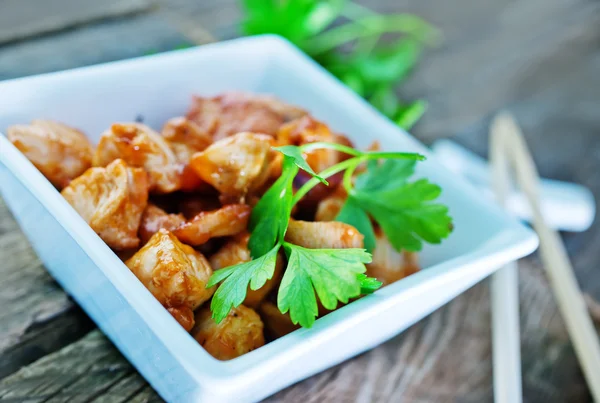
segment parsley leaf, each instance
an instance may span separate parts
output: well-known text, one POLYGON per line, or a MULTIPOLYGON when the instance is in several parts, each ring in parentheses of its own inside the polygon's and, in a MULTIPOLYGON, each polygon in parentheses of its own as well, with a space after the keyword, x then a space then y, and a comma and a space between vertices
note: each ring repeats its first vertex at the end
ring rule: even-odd
POLYGON ((369 215, 376 220, 396 250, 418 251, 422 249, 422 241, 437 244, 451 232, 451 220, 446 206, 433 202, 441 193, 440 187, 424 179, 409 183, 408 179, 414 172, 416 161, 405 159, 387 159, 381 164, 369 160, 366 172, 356 178, 354 186, 349 195, 336 220, 355 226, 365 237, 365 246, 371 253, 375 245, 375 237, 369 215))
POLYGON ((288 146, 276 147, 273 148, 286 156, 292 158, 296 166, 305 171, 323 183, 323 184, 328 185, 327 181, 316 173, 309 165, 304 158, 301 151, 300 147, 289 145, 288 146))
POLYGON ((336 308, 338 301, 345 303, 361 294, 362 284, 373 286, 375 284, 361 279, 357 276, 366 271, 365 263, 371 262, 371 255, 362 249, 308 249, 285 242, 284 246, 288 260, 288 265, 282 280, 278 295, 278 309, 283 313, 289 312, 292 323, 307 327, 311 327, 318 313, 315 291, 320 301, 325 308, 331 310, 336 308))
POLYGON ((405 184, 407 179, 414 174, 416 160, 400 159, 389 159, 378 165, 374 160, 369 161, 366 172, 356 178, 354 187, 358 190, 368 192, 378 190, 392 189, 405 184))
POLYGON ((397 125, 406 130, 409 130, 416 124, 426 111, 428 107, 428 102, 424 100, 417 100, 406 106, 400 107, 396 115, 393 119, 397 125))
POLYGON ((442 239, 447 237, 451 231, 451 219, 448 213, 448 209, 444 204, 432 203, 441 193, 441 188, 425 179, 421 179, 392 189, 385 189, 372 191, 354 190, 351 196, 358 205, 373 217, 377 221, 396 250, 405 249, 411 251, 418 251, 422 249, 422 240, 435 244, 440 243, 442 239))
POLYGON ((440 33, 432 26, 417 16, 404 13, 381 15, 351 0, 239 0, 243 14, 242 29, 248 35, 274 33, 286 38, 383 112, 387 116, 405 129, 413 125, 425 111, 424 104, 418 101, 408 106, 402 105, 394 90, 402 83, 417 64, 425 45, 435 45, 441 38, 440 33))
POLYGON ((248 247, 254 260, 215 271, 209 280, 207 288, 221 283, 210 301, 214 319, 218 324, 227 316, 232 308, 241 305, 246 297, 248 288, 255 290, 261 288, 274 274, 278 252, 283 244, 288 260, 288 264, 279 287, 277 305, 282 314, 289 312, 292 323, 311 328, 318 314, 317 297, 325 309, 334 310, 340 302, 344 304, 357 297, 374 292, 383 283, 367 276, 365 264, 371 262, 371 255, 365 249, 308 249, 284 241, 293 205, 322 180, 345 170, 343 182, 349 195, 337 218, 354 226, 365 236, 365 244, 370 251, 375 247, 375 236, 371 219, 377 221, 395 249, 420 250, 423 241, 437 243, 450 232, 451 219, 445 206, 433 202, 442 190, 424 179, 409 183, 408 179, 414 172, 415 160, 423 158, 417 154, 376 152, 364 154, 337 143, 315 143, 314 148, 333 148, 354 156, 324 170, 319 178, 302 158, 302 148, 293 146, 279 149, 284 155, 282 174, 266 192, 253 209, 249 226, 251 233, 248 247), (292 183, 299 169, 305 169, 315 177, 302 186, 294 196, 292 183), (367 165, 367 171, 356 178, 352 186, 352 172, 364 161, 367 165), (378 164, 376 159, 385 159, 384 163, 378 164))
POLYGON ((357 54, 354 59, 350 61, 350 65, 363 79, 368 85, 374 88, 378 86, 385 86, 395 99, 395 96, 391 90, 391 85, 404 79, 417 63, 422 49, 422 44, 411 38, 404 38, 391 45, 385 45, 378 48, 367 54, 357 54))
POLYGON ((280 247, 279 243, 266 254, 256 259, 215 271, 207 284, 207 289, 223 281, 213 296, 210 307, 212 312, 212 317, 218 324, 227 316, 232 308, 241 305, 246 297, 248 285, 253 291, 261 288, 267 281, 273 277, 276 263, 277 253, 280 247))
POLYGON ((374 292, 382 286, 382 282, 381 282, 374 278, 369 277, 365 274, 362 274, 362 273, 357 276, 360 282, 361 288, 361 294, 370 294, 374 292))
POLYGON ((370 254, 374 250, 376 239, 371 221, 368 215, 353 198, 348 197, 342 208, 335 219, 337 221, 351 225, 359 231, 364 237, 364 247, 370 254))
POLYGON ((282 171, 281 175, 262 197, 253 209, 250 219, 249 228, 251 234, 248 245, 252 257, 256 258, 264 255, 283 237, 287 229, 292 207, 293 190, 292 183, 295 176, 298 170, 292 157, 284 156, 282 171))

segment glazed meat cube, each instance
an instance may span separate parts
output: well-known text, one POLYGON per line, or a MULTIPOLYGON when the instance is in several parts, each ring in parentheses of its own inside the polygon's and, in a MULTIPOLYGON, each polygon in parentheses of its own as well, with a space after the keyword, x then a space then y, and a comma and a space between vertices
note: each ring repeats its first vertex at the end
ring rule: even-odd
POLYGON ((246 94, 246 97, 253 97, 257 102, 261 102, 268 106, 271 109, 279 114, 286 122, 292 120, 297 119, 307 114, 306 110, 293 105, 288 104, 282 101, 274 96, 270 95, 250 95, 246 94))
POLYGON ((36 167, 53 185, 60 189, 68 185, 70 181, 77 177, 91 167, 93 152, 92 146, 82 132, 58 122, 47 120, 33 120, 30 125, 15 125, 8 128, 7 137, 36 167))
POLYGON ((259 311, 265 326, 266 332, 271 338, 278 338, 290 333, 301 327, 293 324, 289 315, 289 312, 285 314, 281 313, 275 304, 265 300, 260 306, 259 311))
POLYGON ((203 151, 192 155, 191 166, 202 179, 223 194, 240 198, 246 195, 248 191, 261 185, 267 180, 268 176, 264 174, 264 170, 268 168, 272 154, 270 150, 272 137, 266 135, 247 132, 243 132, 216 142, 203 151))
POLYGON ((189 333, 193 327, 195 323, 193 311, 189 307, 185 306, 181 306, 177 307, 170 307, 166 309, 180 325, 189 333))
POLYGON ((322 200, 318 203, 317 208, 315 215, 315 221, 334 221, 337 216, 341 210, 347 198, 346 192, 343 186, 338 186, 334 192, 322 200))
POLYGON ((184 117, 177 117, 169 120, 163 128, 161 134, 169 143, 176 156, 181 168, 180 184, 181 190, 188 191, 193 191, 200 188, 203 182, 189 165, 191 157, 195 152, 204 151, 212 142, 212 138, 195 123, 184 117))
POLYGON ((160 208, 152 204, 148 204, 142 216, 139 231, 139 236, 143 245, 160 229, 163 228, 169 231, 172 231, 177 228, 185 222, 185 217, 181 214, 169 214, 160 208))
POLYGON ((94 166, 105 166, 117 158, 123 159, 131 166, 144 168, 150 178, 150 191, 160 193, 170 193, 180 188, 180 174, 181 168, 178 163, 177 158, 164 138, 147 126, 136 123, 128 123, 124 124, 113 124, 110 129, 103 133, 95 153, 93 161, 94 166))
POLYGON ((206 285, 213 272, 209 263, 203 255, 195 250, 190 246, 183 244, 171 233, 165 229, 161 229, 132 257, 125 262, 127 266, 162 305, 181 309, 185 307, 194 310, 211 297, 214 292, 214 287, 206 290, 206 285))
POLYGON ((177 117, 169 120, 163 128, 161 133, 164 138, 170 143, 173 150, 180 160, 188 160, 194 152, 202 151, 208 147, 213 142, 210 136, 204 131, 194 122, 184 117, 177 117))
POLYGON ((195 246, 206 243, 210 238, 236 235, 246 230, 251 211, 250 206, 243 204, 233 204, 222 207, 217 210, 199 213, 190 221, 183 224, 174 230, 174 234, 183 242, 195 246))
POLYGON ((61 193, 65 198, 100 237, 113 249, 120 250, 138 247, 139 242, 137 234, 142 214, 147 205, 148 193, 147 176, 143 169, 129 167, 122 159, 117 159, 104 168, 90 168, 82 175, 72 181, 61 193))
POLYGON ((259 316, 253 309, 241 305, 236 308, 233 308, 227 317, 218 325, 211 317, 211 310, 207 307, 203 308, 196 312, 195 319, 196 324, 191 332, 192 336, 199 342, 206 351, 214 357, 220 360, 229 360, 240 356, 258 348, 264 345, 265 341, 263 331, 264 326, 259 316))
POLYGON ((212 98, 194 97, 192 105, 187 117, 196 123, 204 131, 210 134, 216 140, 220 140, 228 136, 247 131, 267 134, 275 137, 280 126, 287 121, 303 115, 307 112, 297 108, 283 103, 275 98, 268 96, 255 95, 238 92, 230 92, 212 98))
POLYGON ((315 249, 322 249, 363 248, 363 235, 352 226, 344 223, 331 221, 332 222, 314 222, 302 221, 291 219, 284 239, 289 242, 306 248, 315 249))
POLYGON ((400 252, 396 251, 382 231, 378 227, 376 230, 376 242, 371 264, 367 264, 367 274, 371 277, 375 277, 385 285, 395 282, 419 271, 418 260, 417 253, 405 251, 400 252))
MULTIPOLYGON (((351 145, 348 139, 342 136, 338 135, 332 133, 327 125, 315 119, 311 115, 307 115, 292 121, 282 126, 279 130, 277 136, 277 143, 281 145, 302 145, 310 143, 321 142, 339 143, 345 145, 351 145)), ((317 149, 306 153, 305 151, 304 156, 307 162, 316 172, 320 172, 329 167, 339 162, 344 158, 344 154, 338 151, 329 149, 317 149)))
MULTIPOLYGON (((214 271, 241 263, 250 261, 251 257, 250 252, 247 246, 250 235, 247 233, 243 233, 228 241, 225 245, 223 245, 209 260, 214 271)), ((280 282, 282 274, 284 262, 282 257, 278 255, 274 274, 272 278, 266 282, 264 286, 257 290, 252 290, 248 286, 246 297, 243 304, 249 307, 256 308, 265 298, 270 291, 280 282)))

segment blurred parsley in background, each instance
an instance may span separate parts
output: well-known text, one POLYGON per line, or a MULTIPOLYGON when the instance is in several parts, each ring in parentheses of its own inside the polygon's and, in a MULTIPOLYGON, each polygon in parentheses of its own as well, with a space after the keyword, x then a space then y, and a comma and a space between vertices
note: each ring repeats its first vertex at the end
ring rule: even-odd
POLYGON ((280 35, 293 43, 400 126, 408 130, 418 121, 428 107, 426 101, 405 102, 397 97, 395 90, 405 79, 416 64, 424 47, 435 43, 439 38, 438 31, 420 18, 409 14, 378 14, 369 9, 347 0, 240 0, 245 16, 242 27, 245 34, 252 35, 271 33, 280 35), (387 38, 392 33, 395 39, 387 38), (381 40, 382 35, 386 35, 386 40, 381 40))

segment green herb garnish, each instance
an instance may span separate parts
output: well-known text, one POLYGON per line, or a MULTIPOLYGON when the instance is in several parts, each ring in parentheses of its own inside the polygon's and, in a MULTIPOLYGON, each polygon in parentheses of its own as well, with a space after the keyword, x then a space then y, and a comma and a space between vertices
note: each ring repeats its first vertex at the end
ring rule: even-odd
POLYGON ((281 176, 267 191, 253 209, 249 227, 251 233, 248 245, 253 260, 215 271, 206 287, 220 284, 212 299, 211 308, 216 323, 222 321, 233 307, 239 306, 245 299, 248 287, 253 290, 259 289, 273 276, 278 252, 283 248, 287 259, 287 266, 278 292, 277 305, 282 314, 289 312, 292 323, 311 328, 318 314, 317 296, 325 309, 334 310, 339 302, 344 304, 361 295, 372 293, 381 286, 380 282, 367 276, 365 264, 372 262, 370 253, 363 249, 309 249, 284 241, 293 206, 315 186, 336 173, 344 172, 344 186, 350 195, 337 219, 355 226, 365 237, 365 246, 370 252, 376 244, 371 218, 377 220, 395 248, 420 249, 420 239, 435 243, 449 234, 449 219, 445 206, 429 203, 440 194, 439 187, 422 180, 410 183, 406 181, 413 172, 416 161, 424 159, 421 155, 413 153, 379 152, 362 152, 342 145, 329 143, 312 143, 300 147, 288 146, 275 148, 284 155, 281 176), (331 167, 318 174, 311 169, 302 156, 304 152, 318 148, 330 148, 349 154, 350 158, 331 167), (314 176, 293 194, 292 183, 300 168, 314 176), (354 170, 363 163, 367 163, 367 171, 357 177, 352 185, 354 170), (392 224, 383 224, 383 214, 392 224), (378 160, 385 160, 380 166, 378 160))
POLYGON ((379 165, 375 162, 370 163, 366 172, 356 178, 354 186, 350 183, 345 183, 348 196, 345 204, 336 219, 354 226, 365 236, 365 247, 371 252, 370 246, 375 244, 373 228, 370 220, 365 220, 365 216, 371 216, 380 226, 396 250, 420 251, 422 247, 422 241, 437 244, 451 232, 451 218, 445 205, 433 202, 441 194, 441 188, 425 179, 409 182, 409 177, 413 175, 416 161, 389 159, 379 165))
POLYGON ((417 64, 425 45, 438 43, 440 35, 433 27, 417 16, 402 13, 381 15, 350 0, 239 0, 246 15, 242 27, 244 32, 249 35, 272 33, 285 37, 318 62, 404 129, 410 129, 424 113, 427 105, 423 100, 411 103, 401 102, 394 90, 404 80, 417 64), (383 35, 400 37, 391 41, 379 41, 383 35))
POLYGON ((327 309, 332 310, 336 308, 338 301, 348 303, 350 298, 358 297, 361 293, 362 281, 358 276, 366 272, 365 263, 371 263, 371 255, 362 249, 308 249, 285 242, 284 247, 288 261, 288 265, 282 280, 278 295, 278 307, 282 313, 290 312, 290 316, 293 323, 299 323, 304 327, 311 327, 318 313, 318 308, 315 296, 315 290, 322 305, 327 309))

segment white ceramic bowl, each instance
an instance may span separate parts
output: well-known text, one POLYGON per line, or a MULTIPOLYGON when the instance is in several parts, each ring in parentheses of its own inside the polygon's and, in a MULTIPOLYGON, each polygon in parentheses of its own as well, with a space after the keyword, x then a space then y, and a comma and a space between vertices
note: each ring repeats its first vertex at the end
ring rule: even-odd
MULTIPOLYGON (((426 176, 443 187, 442 201, 450 206, 455 225, 453 234, 440 246, 426 247, 422 254, 423 270, 317 320, 312 329, 301 329, 232 361, 222 362, 211 357, 183 330, 50 184, 4 136, 0 136, 0 192, 48 270, 161 395, 167 401, 240 402, 257 401, 287 386, 371 348, 392 337, 482 279, 504 264, 533 252, 539 243, 534 233, 487 201, 461 179, 431 158, 420 164, 418 175, 426 176)), ((159 129, 168 118, 186 113, 192 94, 212 95, 227 90, 242 90, 273 94, 288 102, 302 106, 337 130, 346 134, 361 148, 379 139, 384 149, 420 152, 429 155, 427 149, 384 117, 286 41, 274 36, 263 36, 209 45, 198 48, 0 83, 0 131, 12 124, 29 122, 32 118, 52 118, 83 129, 96 143, 102 131, 115 121, 132 121, 140 116, 152 127, 159 129)))

